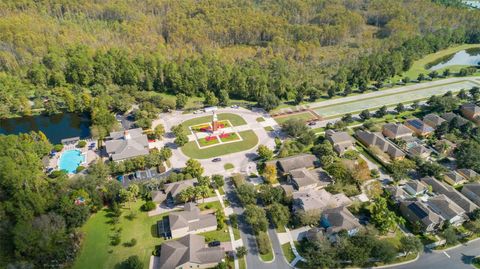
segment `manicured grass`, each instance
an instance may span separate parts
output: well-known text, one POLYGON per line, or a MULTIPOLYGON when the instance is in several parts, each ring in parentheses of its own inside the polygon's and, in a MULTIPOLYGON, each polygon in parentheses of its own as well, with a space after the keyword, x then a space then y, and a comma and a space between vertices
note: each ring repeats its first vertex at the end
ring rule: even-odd
POLYGON ((312 113, 308 112, 302 112, 295 114, 287 115, 275 118, 276 121, 280 124, 281 124, 290 119, 300 119, 306 121, 311 120, 316 118, 312 113))
POLYGON ((272 131, 275 129, 273 127, 269 126, 265 127, 264 126, 264 130, 268 132, 272 131))
POLYGON ((207 141, 206 138, 202 138, 198 139, 198 143, 202 146, 207 146, 214 145, 219 143, 218 139, 215 137, 207 141))
POLYGON ((241 238, 240 232, 238 228, 239 227, 232 227, 234 235, 234 240, 237 240, 241 238))
POLYGON ((231 163, 227 163, 224 165, 224 169, 227 170, 229 170, 234 168, 234 165, 231 163))
POLYGON ((218 187, 218 190, 220 194, 220 195, 224 195, 225 193, 224 189, 222 188, 224 187, 220 187, 219 189, 218 187))
POLYGON ((288 262, 291 263, 295 258, 295 256, 292 250, 290 243, 286 243, 281 246, 282 250, 283 253, 288 262))
POLYGON ((266 120, 262 117, 259 117, 255 119, 257 120, 255 121, 259 122, 263 122, 266 120))
POLYGON ((121 243, 116 246, 110 246, 110 237, 113 233, 112 229, 114 226, 109 224, 110 220, 107 210, 102 210, 91 216, 87 222, 81 229, 85 236, 82 247, 73 267, 74 269, 93 268, 113 268, 130 256, 134 255, 138 255, 143 263, 145 268, 148 268, 149 260, 155 246, 160 244, 164 241, 163 238, 156 237, 156 222, 164 217, 166 214, 150 217, 146 213, 139 210, 140 206, 145 202, 140 200, 132 204, 132 211, 137 213, 136 218, 129 220, 124 217, 131 211, 128 209, 122 209, 123 213, 117 227, 122 228, 121 235, 121 243), (137 244, 132 247, 126 247, 121 244, 131 240, 133 238, 137 239, 137 244))
POLYGON ((228 133, 228 137, 220 137, 220 134, 219 136, 221 141, 224 142, 228 142, 238 140, 240 140, 240 137, 235 133, 228 133))
POLYGON ((277 227, 276 230, 278 233, 285 233, 286 231, 285 227, 283 226, 279 226, 281 227, 277 227))
POLYGON ((203 149, 199 149, 195 142, 196 141, 191 141, 184 145, 181 149, 183 153, 187 156, 191 158, 198 159, 206 159, 224 155, 237 152, 244 151, 253 148, 258 142, 258 138, 252 130, 249 130, 238 133, 243 139, 242 141, 234 142, 230 143, 207 148, 203 149))
MULTIPOLYGON (((449 55, 457 52, 463 50, 471 48, 480 47, 480 44, 466 44, 462 45, 453 47, 430 54, 427 55, 423 58, 414 62, 409 70, 405 72, 403 76, 407 76, 412 79, 416 79, 421 72, 426 75, 431 72, 425 69, 426 65, 433 62, 438 59, 449 55)), ((461 68, 466 66, 452 66, 444 68, 449 69, 453 72, 458 72, 461 68)), ((445 69, 440 69, 436 71, 440 73, 445 69)))
POLYGON ((265 262, 272 261, 274 258, 274 254, 273 254, 271 242, 269 237, 267 233, 268 241, 268 249, 269 249, 268 253, 264 254, 260 254, 259 252, 260 259, 265 262))
MULTIPOLYGON (((235 114, 229 113, 219 113, 221 114, 217 114, 218 120, 221 121, 225 120, 229 120, 232 125, 234 126, 245 125, 246 121, 240 116, 235 114)), ((188 127, 192 126, 206 123, 210 123, 212 120, 212 115, 207 115, 209 116, 203 116, 188 120, 185 121, 181 123, 184 127, 188 129, 188 127)))
POLYGON ((210 231, 208 232, 198 234, 201 235, 205 237, 206 242, 216 241, 225 242, 230 242, 230 237, 229 235, 227 226, 225 224, 225 227, 221 230, 210 231))
POLYGON ((401 233, 400 229, 397 229, 394 235, 387 237, 382 237, 382 240, 388 241, 394 245, 397 249, 401 246, 401 242, 400 241, 403 236, 402 231, 401 233))
POLYGON ((220 201, 212 201, 214 202, 203 203, 198 205, 199 209, 202 210, 212 209, 219 210, 223 212, 223 210, 220 201))
POLYGON ((246 265, 245 257, 243 257, 239 259, 239 269, 245 269, 247 268, 246 265))

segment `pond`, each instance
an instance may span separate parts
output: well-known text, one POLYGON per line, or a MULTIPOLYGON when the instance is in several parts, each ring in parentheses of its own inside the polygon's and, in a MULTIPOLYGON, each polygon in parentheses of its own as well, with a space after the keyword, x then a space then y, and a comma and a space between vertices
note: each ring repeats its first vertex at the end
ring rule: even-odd
POLYGON ((0 121, 0 134, 12 134, 27 133, 31 131, 42 131, 53 144, 61 143, 59 142, 65 138, 75 137, 86 138, 90 136, 90 129, 91 121, 88 115, 80 114, 64 113, 66 114, 60 114, 48 116, 44 115, 32 116, 18 118, 2 119, 0 121))
POLYGON ((434 71, 441 69, 445 67, 457 65, 469 65, 474 66, 479 64, 480 60, 480 48, 470 48, 472 49, 463 50, 453 54, 448 55, 437 60, 427 64, 426 69, 434 71))

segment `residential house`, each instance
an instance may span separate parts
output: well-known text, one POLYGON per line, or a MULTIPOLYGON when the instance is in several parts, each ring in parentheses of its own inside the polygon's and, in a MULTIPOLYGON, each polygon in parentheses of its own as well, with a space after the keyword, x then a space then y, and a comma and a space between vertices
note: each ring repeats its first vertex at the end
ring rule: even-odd
POLYGON ((480 175, 473 170, 471 169, 461 168, 463 169, 458 169, 455 171, 464 177, 468 180, 476 180, 479 176, 480 175))
POLYGON ((327 209, 322 212, 320 222, 320 226, 325 229, 326 235, 330 237, 336 234, 341 231, 347 231, 348 235, 352 236, 356 234, 360 230, 361 225, 356 217, 344 206, 339 207, 327 209))
POLYGON ((412 130, 413 130, 416 135, 421 136, 427 136, 431 134, 434 130, 431 126, 424 123, 424 122, 417 118, 413 118, 415 119, 410 119, 405 122, 405 125, 412 130))
POLYGON ((424 232, 432 232, 442 227, 444 219, 428 207, 421 201, 418 198, 413 200, 405 200, 400 202, 400 211, 405 218, 411 223, 415 225, 418 224, 424 232))
POLYGON ((383 129, 382 134, 387 137, 391 139, 408 139, 412 137, 413 135, 413 131, 404 125, 400 123, 396 124, 392 123, 388 123, 383 126, 383 129))
POLYGON ((213 268, 225 258, 225 251, 223 247, 206 247, 205 238, 198 235, 190 234, 176 240, 167 241, 161 244, 160 255, 157 269, 202 268, 213 268))
POLYGON ((334 149, 339 155, 343 155, 344 152, 350 149, 354 149, 354 139, 346 132, 336 132, 332 130, 327 130, 325 133, 326 138, 332 145, 334 149))
POLYGON ((172 238, 182 237, 188 234, 195 233, 200 233, 217 230, 217 222, 215 214, 206 212, 201 212, 199 208, 193 203, 187 203, 184 207, 184 211, 174 212, 170 213, 168 217, 169 225, 172 238))
POLYGON ((135 129, 128 130, 117 132, 111 132, 109 137, 107 137, 105 143, 106 151, 110 159, 114 161, 120 161, 131 158, 150 154, 149 153, 148 142, 147 136, 143 134, 142 128, 137 128, 135 129))
POLYGON ((463 195, 459 192, 455 190, 452 186, 446 185, 435 179, 431 177, 426 177, 421 179, 423 183, 432 187, 433 192, 446 195, 447 197, 462 208, 468 214, 469 214, 479 207, 473 203, 463 195))
POLYGON ((470 183, 463 185, 461 193, 464 195, 478 206, 480 206, 480 183, 470 183))
POLYGON ((432 151, 432 150, 420 144, 417 144, 413 146, 409 148, 408 147, 407 153, 411 155, 409 156, 415 156, 424 159, 428 158, 431 155, 432 151))
POLYGON ((468 120, 452 112, 448 112, 443 114, 440 116, 448 122, 451 123, 452 121, 456 121, 456 125, 459 127, 464 125, 468 123, 468 120))
POLYGON ((159 204, 167 200, 170 202, 175 203, 179 203, 178 198, 178 194, 179 194, 186 188, 195 186, 198 182, 197 179, 189 179, 191 180, 186 180, 170 183, 164 185, 164 189, 159 191, 152 191, 151 193, 152 201, 159 204))
POLYGON ((428 187, 423 183, 421 181, 415 180, 409 180, 403 187, 403 189, 409 194, 414 197, 417 196, 423 195, 428 191, 428 187))
POLYGON ((323 169, 319 168, 311 170, 304 168, 300 168, 291 171, 288 177, 289 181, 297 190, 301 191, 309 189, 314 189, 320 187, 324 187, 331 183, 332 179, 323 169))
POLYGON ((433 113, 431 113, 423 117, 423 122, 428 125, 435 129, 436 129, 436 127, 440 125, 444 122, 447 121, 438 115, 433 113))
POLYGON ((444 174, 444 181, 448 183, 453 186, 465 183, 468 180, 460 174, 454 171, 449 171, 444 174))
POLYGON ((399 149, 389 141, 384 138, 381 133, 358 130, 356 133, 357 138, 361 143, 367 147, 376 147, 382 152, 386 153, 392 160, 403 159, 406 154, 399 149))
POLYGON ((408 198, 412 198, 410 194, 406 192, 404 188, 400 186, 388 185, 390 186, 385 187, 385 189, 389 194, 391 199, 395 201, 395 203, 399 203, 399 202, 408 198))
POLYGON ((439 195, 434 197, 429 198, 427 202, 431 209, 441 216, 444 220, 449 221, 449 223, 455 226, 459 226, 468 219, 465 212, 462 208, 452 201, 444 194, 439 195))
POLYGON ((462 114, 464 117, 473 121, 478 124, 479 122, 480 124, 480 107, 472 103, 468 103, 470 104, 465 104, 461 106, 460 110, 462 114))
POLYGON ((446 139, 440 139, 442 140, 437 140, 434 146, 435 150, 439 151, 438 152, 447 156, 453 156, 453 153, 456 147, 456 144, 446 139))
POLYGON ((279 159, 277 161, 278 166, 280 171, 286 174, 290 173, 290 171, 301 168, 305 168, 309 169, 315 167, 315 163, 317 159, 314 155, 310 154, 300 154, 298 155, 292 156, 279 159))
POLYGON ((293 193, 293 210, 296 212, 300 211, 309 212, 317 212, 319 213, 328 208, 333 208, 341 206, 347 206, 351 205, 352 201, 346 196, 342 193, 336 194, 332 194, 323 189, 308 189, 304 191, 298 191, 293 193))

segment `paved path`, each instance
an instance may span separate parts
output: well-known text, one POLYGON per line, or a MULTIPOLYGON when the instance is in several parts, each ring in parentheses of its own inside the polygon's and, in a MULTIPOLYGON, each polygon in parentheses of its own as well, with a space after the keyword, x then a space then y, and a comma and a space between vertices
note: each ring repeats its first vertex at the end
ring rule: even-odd
MULTIPOLYGON (((232 113, 240 116, 248 123, 245 125, 234 127, 238 130, 253 130, 257 136, 259 141, 257 145, 246 151, 223 155, 220 162, 212 162, 212 159, 198 159, 205 170, 205 175, 220 174, 225 173, 224 166, 227 162, 234 165, 233 172, 248 172, 256 166, 253 161, 256 157, 256 149, 259 144, 265 145, 272 149, 275 147, 274 137, 279 133, 280 127, 273 118, 264 111, 259 109, 255 110, 250 110, 242 108, 235 109, 231 108, 221 108, 216 111, 217 114, 224 113, 232 113), (263 127, 270 126, 276 130, 275 132, 267 132, 263 127), (266 120, 260 123, 255 120, 259 117, 262 117, 266 120)), ((159 124, 163 124, 167 133, 163 143, 172 148, 172 156, 170 160, 172 167, 177 168, 184 167, 186 162, 189 158, 183 154, 180 148, 177 148, 173 142, 175 138, 170 132, 171 127, 187 120, 199 117, 207 116, 209 114, 184 114, 180 111, 160 114, 160 118, 153 122, 153 126, 159 124)))

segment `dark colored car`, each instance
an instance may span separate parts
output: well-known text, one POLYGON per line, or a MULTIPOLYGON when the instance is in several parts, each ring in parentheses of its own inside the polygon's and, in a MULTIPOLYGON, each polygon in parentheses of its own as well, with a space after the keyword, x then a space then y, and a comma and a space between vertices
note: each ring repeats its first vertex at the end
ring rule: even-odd
POLYGON ((317 123, 313 122, 309 122, 308 125, 311 126, 315 125, 317 123))
POLYGON ((207 246, 211 247, 215 247, 220 246, 221 242, 219 241, 213 241, 207 244, 209 245, 207 246))
POLYGON ((215 158, 211 161, 214 162, 220 162, 221 160, 221 158, 215 158))

